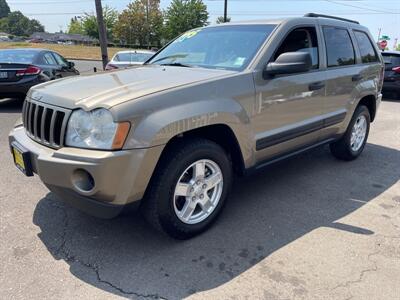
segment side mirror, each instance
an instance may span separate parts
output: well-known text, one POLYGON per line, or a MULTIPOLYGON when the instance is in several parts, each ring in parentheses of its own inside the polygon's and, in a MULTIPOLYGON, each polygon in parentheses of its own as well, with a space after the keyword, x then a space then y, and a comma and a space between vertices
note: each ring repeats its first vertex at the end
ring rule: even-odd
POLYGON ((309 71, 311 69, 312 65, 311 55, 306 52, 287 52, 282 54, 274 61, 276 62, 271 62, 266 65, 264 72, 264 74, 272 75, 285 74, 291 74, 305 72, 309 71))
POLYGON ((68 61, 68 66, 71 70, 75 65, 75 63, 73 62, 68 61))

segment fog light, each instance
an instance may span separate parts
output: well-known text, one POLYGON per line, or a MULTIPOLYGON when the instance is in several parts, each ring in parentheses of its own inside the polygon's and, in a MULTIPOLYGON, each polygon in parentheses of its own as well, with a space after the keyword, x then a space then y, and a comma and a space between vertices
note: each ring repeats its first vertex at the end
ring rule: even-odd
POLYGON ((73 172, 72 179, 72 183, 77 190, 86 193, 92 191, 95 185, 94 179, 93 178, 91 174, 86 171, 82 169, 78 169, 73 172))

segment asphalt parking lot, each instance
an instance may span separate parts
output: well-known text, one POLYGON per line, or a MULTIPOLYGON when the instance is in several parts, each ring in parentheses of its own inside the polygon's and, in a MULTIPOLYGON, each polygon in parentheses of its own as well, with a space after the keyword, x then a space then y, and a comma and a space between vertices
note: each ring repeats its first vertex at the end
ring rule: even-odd
POLYGON ((111 220, 100 220, 86 215, 66 205, 42 185, 38 177, 28 178, 14 167, 8 147, 7 134, 20 114, 21 104, 13 101, 2 101, 0 105, 0 299, 111 299, 115 298, 220 299, 400 299, 400 101, 383 101, 376 120, 372 125, 369 140, 363 154, 358 160, 346 163, 334 159, 326 146, 268 168, 260 173, 238 181, 223 213, 214 227, 203 235, 187 241, 176 241, 150 229, 138 213, 132 212, 111 220))

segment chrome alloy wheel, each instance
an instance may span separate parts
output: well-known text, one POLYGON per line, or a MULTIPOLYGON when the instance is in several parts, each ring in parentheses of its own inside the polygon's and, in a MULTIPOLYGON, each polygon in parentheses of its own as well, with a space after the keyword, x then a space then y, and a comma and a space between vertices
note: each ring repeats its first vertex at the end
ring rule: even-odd
POLYGON ((201 222, 211 215, 219 203, 222 194, 223 186, 223 176, 220 167, 213 161, 207 159, 203 159, 195 162, 186 169, 180 177, 176 186, 173 199, 173 203, 176 216, 184 223, 189 224, 196 224, 201 222))
POLYGON ((361 148, 364 142, 366 136, 367 130, 367 121, 365 116, 363 115, 359 115, 352 129, 351 135, 350 144, 352 151, 356 152, 357 151, 361 148))

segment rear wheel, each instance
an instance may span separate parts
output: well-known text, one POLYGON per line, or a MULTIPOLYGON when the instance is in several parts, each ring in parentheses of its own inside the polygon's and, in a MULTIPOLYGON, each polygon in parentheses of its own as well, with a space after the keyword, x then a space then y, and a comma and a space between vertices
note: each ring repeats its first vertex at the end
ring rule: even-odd
POLYGON ((227 153, 217 144, 211 141, 203 139, 189 139, 180 142, 170 147, 157 168, 143 202, 142 210, 148 222, 175 238, 180 239, 186 239, 205 231, 215 220, 222 208, 227 197, 232 182, 232 167, 227 153))
POLYGON ((342 138, 335 142, 330 144, 330 148, 331 152, 336 158, 344 160, 353 160, 357 158, 362 152, 366 143, 368 137, 370 125, 370 116, 369 111, 367 107, 362 105, 357 108, 347 129, 345 133, 342 138))

